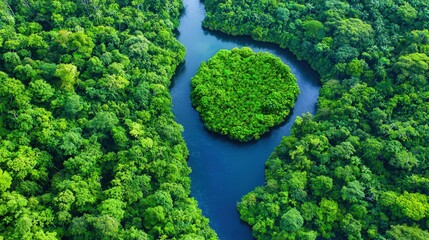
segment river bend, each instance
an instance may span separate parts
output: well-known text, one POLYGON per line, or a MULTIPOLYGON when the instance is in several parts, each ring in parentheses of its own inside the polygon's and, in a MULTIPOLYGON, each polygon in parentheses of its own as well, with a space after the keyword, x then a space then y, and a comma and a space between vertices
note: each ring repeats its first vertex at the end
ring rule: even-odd
POLYGON ((298 61, 293 54, 272 44, 260 43, 245 37, 234 37, 202 30, 201 24, 205 14, 204 5, 198 0, 183 0, 185 9, 180 19, 178 40, 186 47, 185 61, 179 68, 172 82, 171 91, 173 103, 173 111, 177 122, 184 126, 183 135, 189 149, 190 154, 188 163, 192 170, 190 177, 192 181, 191 194, 199 203, 204 215, 210 219, 210 225, 217 233, 221 240, 240 240, 253 239, 250 227, 240 220, 236 205, 243 195, 264 184, 264 164, 270 154, 280 142, 283 136, 288 135, 295 118, 307 112, 314 114, 320 87, 318 83, 319 76, 306 62, 298 61), (201 62, 206 61, 221 49, 230 49, 244 46, 251 47, 255 52, 262 51, 269 52, 279 57, 291 68, 292 72, 297 78, 301 93, 298 97, 292 114, 286 122, 273 130, 256 141, 245 143, 240 143, 206 130, 198 114, 191 104, 190 93, 190 80, 196 73, 201 62))

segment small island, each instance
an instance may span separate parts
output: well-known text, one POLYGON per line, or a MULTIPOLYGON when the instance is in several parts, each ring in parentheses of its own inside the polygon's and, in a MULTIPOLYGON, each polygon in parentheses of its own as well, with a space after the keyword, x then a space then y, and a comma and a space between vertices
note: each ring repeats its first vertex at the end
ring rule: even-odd
POLYGON ((193 105, 200 114, 205 126, 210 130, 240 141, 249 141, 253 139, 258 139, 271 128, 283 122, 290 114, 299 93, 297 82, 289 67, 282 62, 278 57, 266 52, 253 52, 248 46, 240 49, 236 48, 229 50, 220 50, 207 62, 202 63, 197 73, 193 78, 191 84, 192 89, 191 96, 193 105))

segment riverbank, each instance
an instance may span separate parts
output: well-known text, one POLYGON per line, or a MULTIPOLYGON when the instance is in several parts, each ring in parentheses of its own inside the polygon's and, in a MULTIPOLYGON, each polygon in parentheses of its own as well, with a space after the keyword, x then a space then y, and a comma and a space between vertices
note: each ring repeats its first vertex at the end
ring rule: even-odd
POLYGON ((242 196, 257 187, 264 184, 264 165, 268 157, 284 136, 288 135, 294 119, 306 112, 315 113, 316 105, 320 87, 318 74, 310 68, 306 62, 298 61, 293 54, 272 44, 260 43, 245 37, 231 37, 224 34, 209 32, 202 29, 201 23, 204 18, 205 12, 203 4, 197 0, 184 0, 184 9, 180 22, 178 39, 186 48, 185 62, 178 70, 173 80, 171 88, 171 93, 173 100, 173 111, 177 122, 184 126, 184 137, 189 149, 190 155, 188 162, 192 169, 191 178, 192 182, 191 191, 192 196, 198 201, 204 215, 210 219, 210 224, 221 240, 252 239, 251 228, 240 220, 236 207, 242 196), (255 51, 267 51, 281 58, 283 62, 290 66, 292 73, 296 76, 301 93, 298 97, 292 115, 282 124, 271 132, 262 136, 258 141, 252 141, 248 143, 239 143, 217 134, 211 133, 205 129, 198 114, 192 106, 190 96, 190 80, 195 74, 201 62, 206 61, 221 49, 230 49, 245 46, 251 47, 255 51))

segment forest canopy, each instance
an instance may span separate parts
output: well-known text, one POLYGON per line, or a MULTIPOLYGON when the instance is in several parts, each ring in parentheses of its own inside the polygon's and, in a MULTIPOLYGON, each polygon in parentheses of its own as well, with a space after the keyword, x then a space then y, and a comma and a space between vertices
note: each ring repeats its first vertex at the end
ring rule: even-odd
POLYGON ((261 41, 273 42, 289 49, 301 59, 308 61, 314 69, 320 72, 322 85, 318 101, 318 108, 315 116, 305 115, 297 118, 289 136, 284 138, 266 163, 266 184, 247 194, 238 205, 241 218, 252 226, 253 235, 259 239, 428 239, 429 235, 429 56, 429 2, 425 0, 389 0, 371 1, 337 0, 318 1, 308 0, 269 0, 265 1, 217 0, 204 0, 207 12, 203 25, 207 28, 235 35, 247 35, 261 41))
POLYGON ((240 141, 247 141, 258 138, 272 127, 282 122, 291 112, 295 101, 299 93, 299 89, 296 80, 289 67, 282 62, 278 57, 266 52, 253 52, 248 46, 240 49, 236 48, 229 50, 221 50, 217 53, 206 63, 202 63, 197 73, 193 78, 191 83, 192 89, 192 104, 200 114, 205 126, 209 129, 240 141))
POLYGON ((184 59, 185 50, 172 33, 178 25, 178 19, 182 5, 180 0, 159 1, 101 0, 94 1, 68 0, 56 0, 18 1, 0 0, 0 239, 218 239, 194 199, 190 197, 190 169, 186 162, 188 151, 181 134, 184 128, 175 122, 171 109, 171 99, 168 88, 176 67, 184 59))

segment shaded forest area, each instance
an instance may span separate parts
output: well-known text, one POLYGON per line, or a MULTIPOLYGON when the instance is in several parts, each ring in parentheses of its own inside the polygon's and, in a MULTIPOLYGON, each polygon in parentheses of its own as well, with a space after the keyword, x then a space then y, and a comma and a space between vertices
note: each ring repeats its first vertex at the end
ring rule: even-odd
POLYGON ((309 62, 321 75, 322 88, 318 102, 318 110, 315 116, 305 115, 296 119, 291 136, 284 138, 266 163, 266 184, 245 196, 238 206, 242 219, 252 226, 254 236, 260 239, 314 239, 318 236, 323 238, 374 239, 429 239, 429 57, 429 2, 422 0, 380 0, 376 1, 340 0, 317 1, 311 0, 284 1, 205 0, 207 12, 204 27, 234 35, 248 35, 257 40, 276 43, 289 49, 301 59, 309 62))
POLYGON ((272 127, 281 123, 289 116, 299 93, 299 89, 296 80, 289 67, 282 62, 278 57, 266 52, 253 52, 248 46, 240 49, 236 48, 229 50, 221 50, 206 62, 201 64, 196 75, 192 78, 191 85, 192 91, 191 96, 193 105, 200 114, 205 126, 210 130, 223 134, 240 141, 248 141, 254 139, 259 139, 261 135, 269 131, 272 127))
POLYGON ((0 0, 0 239, 217 239, 216 235, 197 207, 196 201, 190 197, 190 170, 186 162, 188 151, 181 135, 182 127, 174 122, 168 86, 177 66, 184 59, 185 49, 175 38, 173 31, 178 25, 178 19, 182 5, 181 1, 101 0, 30 0, 20 1, 0 0))

